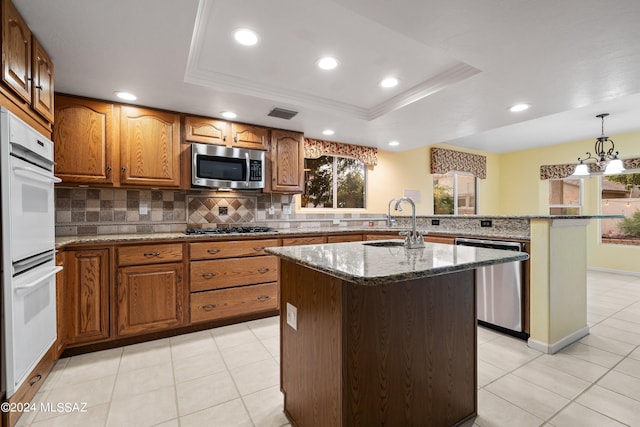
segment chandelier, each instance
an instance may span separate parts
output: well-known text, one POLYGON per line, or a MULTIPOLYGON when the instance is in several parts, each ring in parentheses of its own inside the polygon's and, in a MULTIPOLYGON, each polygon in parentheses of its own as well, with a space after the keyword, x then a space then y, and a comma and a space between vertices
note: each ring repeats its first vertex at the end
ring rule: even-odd
POLYGON ((617 174, 625 170, 624 165, 622 160, 618 158, 618 151, 615 151, 614 141, 607 136, 604 135, 604 118, 610 115, 607 113, 603 113, 596 116, 602 120, 602 127, 601 136, 596 139, 594 150, 595 156, 594 156, 589 152, 586 153, 588 157, 582 158, 578 158, 579 163, 576 167, 573 176, 589 176, 590 174, 588 165, 583 162, 590 160, 595 160, 595 164, 606 174, 617 174), (606 149, 605 145, 610 142, 610 148, 606 149))

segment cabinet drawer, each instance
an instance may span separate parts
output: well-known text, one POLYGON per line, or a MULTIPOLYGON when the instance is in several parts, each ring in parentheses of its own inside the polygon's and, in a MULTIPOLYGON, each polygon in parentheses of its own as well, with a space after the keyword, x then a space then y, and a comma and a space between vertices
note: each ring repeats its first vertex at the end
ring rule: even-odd
POLYGON ((118 248, 118 265, 122 266, 129 265, 137 265, 158 263, 182 261, 182 243, 176 243, 174 244, 144 245, 126 246, 118 248))
POLYGON ((286 238, 282 240, 282 246, 308 245, 313 244, 323 244, 326 242, 326 238, 323 236, 319 236, 315 237, 310 237, 290 238, 286 238))
POLYGON ((193 261, 190 263, 191 281, 191 292, 208 290, 260 283, 272 282, 278 280, 278 259, 274 256, 263 256, 261 257, 237 258, 221 260, 201 261, 193 261))
POLYGON ((211 320, 248 314, 258 312, 277 309, 278 292, 277 283, 266 283, 266 284, 247 286, 227 289, 196 293, 191 293, 191 322, 197 322, 211 320))
POLYGON ((363 239, 362 235, 358 234, 354 235, 339 235, 327 236, 327 243, 334 243, 347 242, 362 241, 363 239))
POLYGON ((259 255, 265 255, 264 248, 278 246, 278 239, 266 239, 264 240, 252 240, 242 241, 220 242, 201 242, 189 244, 190 252, 190 259, 209 259, 228 258, 259 255))

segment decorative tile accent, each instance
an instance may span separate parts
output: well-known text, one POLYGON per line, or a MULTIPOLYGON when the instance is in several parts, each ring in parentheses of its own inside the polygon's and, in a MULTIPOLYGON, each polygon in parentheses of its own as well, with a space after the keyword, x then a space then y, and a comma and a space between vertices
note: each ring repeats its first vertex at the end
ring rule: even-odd
POLYGON ((254 206, 256 206, 255 198, 238 196, 225 197, 189 196, 189 209, 187 222, 189 227, 193 227, 203 226, 207 227, 218 224, 236 224, 251 223, 255 222, 256 212, 254 206))

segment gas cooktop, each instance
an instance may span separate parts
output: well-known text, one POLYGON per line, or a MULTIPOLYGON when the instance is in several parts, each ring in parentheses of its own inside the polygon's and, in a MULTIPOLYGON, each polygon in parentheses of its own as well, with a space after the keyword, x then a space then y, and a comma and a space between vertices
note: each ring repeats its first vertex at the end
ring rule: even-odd
POLYGON ((188 228, 185 233, 188 235, 192 235, 197 234, 197 235, 210 234, 219 234, 242 233, 257 233, 272 232, 277 231, 273 228, 269 227, 257 226, 251 227, 237 227, 203 228, 188 228))

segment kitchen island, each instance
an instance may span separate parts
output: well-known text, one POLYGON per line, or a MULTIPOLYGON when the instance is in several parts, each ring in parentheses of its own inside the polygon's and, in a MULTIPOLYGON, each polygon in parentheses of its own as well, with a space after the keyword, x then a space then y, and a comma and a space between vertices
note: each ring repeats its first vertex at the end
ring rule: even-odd
POLYGON ((406 249, 400 240, 270 248, 266 251, 281 257, 280 281, 281 331, 281 385, 285 398, 285 412, 294 426, 334 426, 415 425, 446 426, 471 424, 477 412, 476 323, 474 268, 495 264, 528 259, 526 253, 430 243, 419 249, 406 249))

